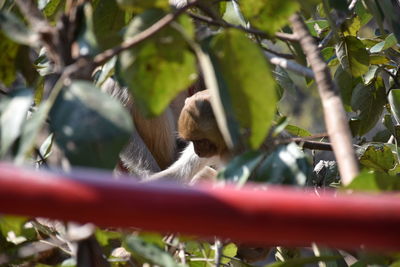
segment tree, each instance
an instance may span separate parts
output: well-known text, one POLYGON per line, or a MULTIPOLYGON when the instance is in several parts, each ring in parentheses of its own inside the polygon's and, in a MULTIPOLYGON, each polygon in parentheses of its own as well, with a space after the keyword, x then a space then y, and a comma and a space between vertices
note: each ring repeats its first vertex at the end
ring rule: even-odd
MULTIPOLYGON (((242 185, 248 181, 319 188, 338 187, 353 190, 385 191, 399 189, 399 155, 398 151, 400 111, 399 61, 400 53, 399 2, 389 0, 330 0, 282 1, 252 0, 208 1, 202 0, 180 1, 173 8, 167 0, 143 1, 125 0, 64 1, 60 0, 2 0, 0 4, 0 46, 4 52, 0 56, 0 157, 21 164, 29 162, 41 168, 47 165, 55 142, 72 165, 114 169, 120 151, 128 139, 133 127, 129 116, 120 103, 97 90, 106 79, 112 76, 123 86, 127 86, 144 114, 158 116, 177 94, 191 85, 200 71, 207 86, 216 97, 213 107, 220 128, 228 145, 234 148, 240 147, 245 152, 232 160, 220 174, 220 178, 242 185), (336 161, 318 161, 320 150, 333 150, 336 161), (38 145, 40 133, 48 125, 51 134, 38 145), (288 122, 296 120, 294 124, 313 121, 310 131, 288 122), (319 120, 323 115, 327 133, 317 133, 313 129, 324 129, 319 120), (323 106, 312 103, 318 94, 323 106), (292 135, 288 139, 279 135, 284 130, 292 135), (309 112, 308 116, 295 116, 305 110, 309 112), (302 103, 293 102, 294 97, 301 97, 302 103)), ((196 266, 195 258, 201 257, 204 264, 215 257, 222 264, 244 264, 234 258, 238 247, 232 243, 223 246, 218 240, 213 247, 208 243, 172 236, 164 238, 160 235, 142 233, 116 245, 113 239, 122 240, 123 233, 97 229, 95 236, 83 240, 87 246, 104 249, 84 254, 99 260, 102 254, 120 261, 122 266, 132 261, 174 266, 183 261, 196 266)), ((36 244, 41 239, 30 230, 35 229, 41 235, 54 238, 62 229, 54 229, 42 221, 34 220, 30 229, 22 227, 26 220, 3 216, 0 220, 0 246, 9 254, 19 246, 19 239, 9 237, 10 231, 24 238, 23 244, 36 244)), ((326 260, 344 264, 343 256, 333 249, 323 249, 314 245, 315 255, 324 257, 305 258, 296 250, 276 249, 277 259, 294 265, 326 260)), ((72 240, 58 240, 60 250, 51 250, 57 264, 70 262, 71 250, 63 246, 72 240)), ((399 260, 394 256, 368 257, 360 254, 357 264, 390 263, 399 260)), ((29 258, 9 257, 7 263, 49 261, 49 254, 29 258)))

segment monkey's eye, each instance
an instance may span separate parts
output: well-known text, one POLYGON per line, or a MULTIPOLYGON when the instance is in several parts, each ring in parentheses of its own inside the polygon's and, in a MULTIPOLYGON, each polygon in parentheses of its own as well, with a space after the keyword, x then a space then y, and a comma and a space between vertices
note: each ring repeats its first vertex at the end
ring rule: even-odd
POLYGON ((194 145, 194 147, 196 154, 200 157, 211 157, 217 154, 218 150, 216 145, 211 142, 210 140, 206 139, 199 139, 201 140, 196 140, 192 141, 194 145))

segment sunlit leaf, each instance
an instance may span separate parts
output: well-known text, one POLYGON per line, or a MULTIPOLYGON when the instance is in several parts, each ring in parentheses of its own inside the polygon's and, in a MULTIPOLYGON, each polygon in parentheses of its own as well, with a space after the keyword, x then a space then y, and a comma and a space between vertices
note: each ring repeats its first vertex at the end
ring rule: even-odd
POLYGON ((371 169, 383 172, 387 172, 395 166, 396 160, 395 156, 389 146, 382 144, 371 144, 366 147, 364 152, 361 154, 360 161, 361 164, 371 169))
POLYGON ((376 171, 364 171, 354 178, 354 180, 349 185, 344 188, 349 189, 356 191, 365 191, 376 192, 387 191, 400 190, 400 181, 399 177, 395 176, 391 176, 385 173, 380 172, 376 171))
POLYGON ((297 1, 287 0, 274 1, 264 0, 247 0, 240 2, 241 9, 246 19, 250 21, 251 25, 266 31, 272 34, 279 30, 279 29, 287 24, 289 16, 301 8, 297 1))
POLYGON ((308 131, 297 126, 288 124, 285 128, 285 129, 289 134, 300 137, 304 137, 311 136, 311 133, 308 131))
MULTIPOLYGON (((145 115, 150 116, 159 115, 168 105, 173 98, 181 91, 189 87, 197 77, 196 64, 194 55, 188 50, 188 45, 180 32, 171 27, 166 27, 148 41, 138 45, 132 49, 122 52, 118 59, 117 66, 118 76, 128 86, 132 93, 137 104, 141 109, 145 115)), ((149 10, 137 16, 136 16, 129 26, 125 34, 125 40, 144 30, 163 16, 163 12, 159 10, 149 10)), ((182 16, 180 19, 180 25, 174 25, 180 27, 186 32, 188 36, 193 36, 193 27, 188 17, 182 16)))
POLYGON ((29 108, 33 102, 33 94, 32 90, 26 89, 15 91, 8 99, 2 101, 7 101, 6 105, 4 109, 0 115, 0 129, 1 133, 0 152, 0 156, 4 156, 15 141, 20 135, 23 127, 23 123, 26 121, 27 115, 29 108))
POLYGON ((397 44, 397 41, 395 36, 393 35, 395 34, 389 34, 385 39, 385 40, 377 44, 370 48, 370 53, 377 53, 387 49, 397 44))
POLYGON ((38 8, 48 17, 54 15, 55 13, 59 8, 61 1, 62 0, 38 0, 38 8))
POLYGON ((369 63, 369 55, 367 50, 363 43, 357 38, 353 36, 346 36, 337 44, 336 49, 337 56, 340 62, 343 69, 350 72, 354 77, 358 77, 364 74, 368 71, 369 63))
POLYGON ((138 12, 145 10, 143 9, 156 8, 167 9, 169 6, 169 1, 167 0, 148 0, 144 1, 136 0, 117 0, 118 5, 125 9, 138 12))
POLYGON ((235 29, 231 29, 224 32, 215 37, 211 43, 211 47, 212 51, 215 56, 215 66, 217 71, 219 71, 219 83, 226 86, 219 86, 220 94, 230 100, 234 114, 240 125, 244 128, 250 129, 249 144, 251 148, 257 148, 264 140, 272 123, 275 114, 276 106, 276 93, 274 80, 268 65, 262 53, 255 43, 248 39, 244 33, 235 29))

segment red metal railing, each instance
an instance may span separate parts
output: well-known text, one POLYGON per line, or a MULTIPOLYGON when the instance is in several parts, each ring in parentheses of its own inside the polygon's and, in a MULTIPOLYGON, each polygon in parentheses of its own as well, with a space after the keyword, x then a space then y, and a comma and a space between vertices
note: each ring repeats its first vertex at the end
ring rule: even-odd
POLYGON ((240 190, 231 187, 219 188, 203 185, 190 188, 176 185, 155 183, 151 184, 141 184, 128 180, 116 180, 111 178, 111 174, 94 171, 75 172, 67 178, 65 174, 60 174, 19 168, 5 164, 0 164, 0 212, 10 214, 47 217, 80 222, 92 222, 100 226, 128 227, 132 226, 144 229, 165 232, 178 232, 206 237, 217 236, 224 238, 230 238, 235 241, 265 245, 308 246, 312 242, 339 248, 356 248, 362 245, 368 248, 380 250, 400 250, 400 197, 392 194, 380 195, 350 195, 327 193, 320 196, 292 188, 271 188, 266 191, 258 189, 254 186, 247 186, 240 190))

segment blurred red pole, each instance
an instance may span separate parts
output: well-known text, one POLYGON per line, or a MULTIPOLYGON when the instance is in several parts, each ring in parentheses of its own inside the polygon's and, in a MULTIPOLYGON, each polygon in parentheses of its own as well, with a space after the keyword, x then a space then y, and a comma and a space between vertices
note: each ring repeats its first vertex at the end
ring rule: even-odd
POLYGON ((317 197, 312 193, 290 188, 271 188, 266 191, 260 190, 253 186, 248 186, 238 191, 231 187, 214 189, 205 185, 190 188, 168 184, 140 184, 126 180, 113 180, 110 174, 93 171, 83 171, 69 175, 70 179, 66 179, 66 175, 28 169, 23 169, 0 163, 0 213, 43 217, 80 222, 92 222, 100 226, 117 227, 137 227, 145 230, 167 232, 178 232, 206 237, 217 236, 241 242, 265 245, 309 246, 311 242, 339 248, 358 248, 361 244, 368 248, 380 250, 400 250, 400 197, 393 195, 343 195, 335 196, 331 193, 317 197))

